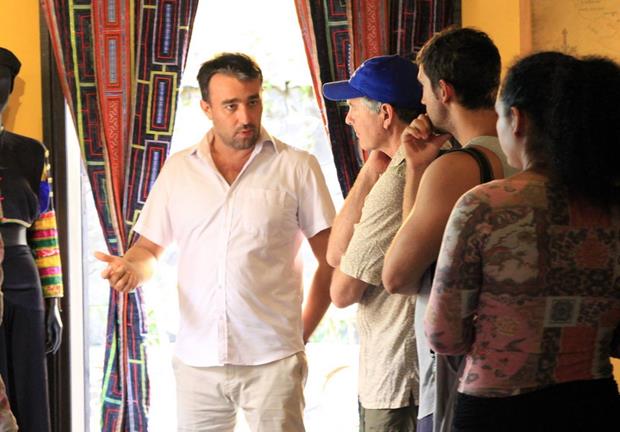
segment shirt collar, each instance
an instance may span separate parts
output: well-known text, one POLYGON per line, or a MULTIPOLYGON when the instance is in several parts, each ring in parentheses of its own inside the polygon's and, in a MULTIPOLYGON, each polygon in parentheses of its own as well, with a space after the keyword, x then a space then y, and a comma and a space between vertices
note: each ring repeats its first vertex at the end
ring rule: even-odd
MULTIPOLYGON (((214 137, 214 132, 211 128, 203 137, 200 141, 191 148, 189 154, 191 156, 196 156, 202 159, 211 159, 211 147, 214 137)), ((261 127, 261 131, 256 144, 256 154, 267 149, 272 149, 277 154, 281 152, 283 148, 283 144, 273 137, 266 129, 261 127)))

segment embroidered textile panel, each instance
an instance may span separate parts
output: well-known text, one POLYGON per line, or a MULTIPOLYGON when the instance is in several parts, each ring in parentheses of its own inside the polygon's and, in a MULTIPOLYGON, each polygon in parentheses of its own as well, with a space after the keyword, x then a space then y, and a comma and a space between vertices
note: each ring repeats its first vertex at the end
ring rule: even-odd
POLYGON ((322 84, 331 81, 348 79, 350 71, 351 49, 347 2, 336 0, 315 1, 301 0, 295 0, 297 11, 316 96, 332 143, 332 151, 337 170, 340 186, 345 196, 352 185, 361 165, 361 156, 357 149, 353 132, 344 122, 347 112, 346 104, 324 100, 321 91, 322 84))
MULTIPOLYGON (((104 236, 110 253, 119 255, 131 244, 130 231, 152 185, 168 153, 173 129, 178 87, 184 67, 198 0, 41 0, 42 8, 48 27, 63 89, 76 129, 104 236)), ((102 431, 145 431, 148 427, 147 415, 149 396, 145 345, 146 327, 141 293, 140 289, 130 294, 119 294, 111 289, 106 342, 102 418, 102 431)))

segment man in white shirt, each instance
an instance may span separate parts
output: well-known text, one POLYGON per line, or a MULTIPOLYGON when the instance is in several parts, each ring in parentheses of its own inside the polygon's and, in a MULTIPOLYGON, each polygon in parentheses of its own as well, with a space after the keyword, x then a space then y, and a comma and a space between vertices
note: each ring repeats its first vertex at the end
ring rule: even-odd
POLYGON ((329 287, 332 271, 325 258, 328 237, 335 211, 317 160, 307 153, 293 148, 270 136, 261 126, 262 104, 261 98, 262 72, 252 59, 242 54, 225 53, 203 64, 198 75, 202 96, 201 107, 214 126, 197 145, 173 155, 167 160, 149 196, 135 228, 141 237, 122 258, 97 253, 97 257, 108 264, 102 275, 116 289, 123 292, 132 290, 150 277, 156 260, 170 243, 177 242, 180 251, 178 277, 180 324, 173 362, 177 383, 178 431, 233 431, 237 409, 242 408, 252 430, 303 431, 303 387, 307 373, 304 344, 329 306, 329 287), (302 314, 302 275, 298 252, 304 235, 307 239, 319 264, 302 314))

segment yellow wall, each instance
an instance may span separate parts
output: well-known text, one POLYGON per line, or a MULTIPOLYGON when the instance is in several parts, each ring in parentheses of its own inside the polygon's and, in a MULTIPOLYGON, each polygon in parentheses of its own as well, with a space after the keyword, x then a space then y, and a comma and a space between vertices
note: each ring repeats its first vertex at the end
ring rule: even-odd
POLYGON ((521 28, 522 23, 521 18, 521 6, 522 0, 462 0, 462 22, 463 26, 472 26, 486 32, 494 41, 498 47, 502 60, 503 71, 522 53, 521 28))
MULTIPOLYGON (((494 40, 500 52, 504 72, 519 55, 525 54, 530 50, 531 44, 529 32, 529 0, 462 0, 462 25, 475 27, 487 33, 494 40)), ((620 387, 620 360, 612 359, 615 378, 620 387)))
POLYGON ((42 141, 42 124, 40 38, 39 23, 39 0, 0 0, 0 46, 9 49, 18 57, 22 64, 21 70, 15 82, 15 86, 6 109, 3 115, 3 124, 8 130, 37 139, 42 141))

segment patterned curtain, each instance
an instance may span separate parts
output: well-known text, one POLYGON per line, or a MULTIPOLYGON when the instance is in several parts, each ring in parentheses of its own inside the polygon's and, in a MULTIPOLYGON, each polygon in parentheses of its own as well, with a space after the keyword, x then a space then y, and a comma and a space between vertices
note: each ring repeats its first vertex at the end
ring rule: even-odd
MULTIPOLYGON (((63 89, 76 129, 104 236, 110 253, 121 254, 133 243, 131 231, 151 187, 168 153, 173 130, 177 95, 185 62, 198 0, 40 0, 49 31, 63 89)), ((103 385, 102 431, 146 431, 148 427, 149 386, 145 352, 146 327, 141 288, 129 294, 110 293, 103 385)))
POLYGON ((420 48, 433 34, 448 26, 460 24, 460 0, 325 0, 321 1, 305 0, 295 0, 299 20, 316 96, 329 134, 340 185, 345 197, 354 181, 362 162, 352 129, 344 124, 347 111, 346 104, 329 101, 322 98, 321 87, 324 82, 348 79, 351 73, 366 59, 378 55, 399 54, 413 59, 420 48))

